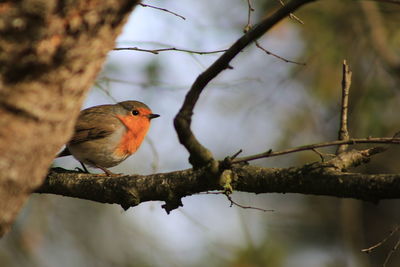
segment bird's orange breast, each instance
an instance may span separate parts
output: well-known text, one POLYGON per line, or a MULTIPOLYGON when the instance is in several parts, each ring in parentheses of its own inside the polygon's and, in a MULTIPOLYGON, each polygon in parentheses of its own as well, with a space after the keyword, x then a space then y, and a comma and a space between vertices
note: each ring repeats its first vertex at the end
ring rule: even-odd
POLYGON ((117 115, 117 118, 124 124, 127 129, 126 133, 122 137, 121 141, 118 146, 115 152, 116 156, 128 156, 136 152, 140 146, 144 139, 150 126, 150 122, 148 118, 143 116, 137 116, 137 117, 129 115, 127 116, 121 116, 117 115))

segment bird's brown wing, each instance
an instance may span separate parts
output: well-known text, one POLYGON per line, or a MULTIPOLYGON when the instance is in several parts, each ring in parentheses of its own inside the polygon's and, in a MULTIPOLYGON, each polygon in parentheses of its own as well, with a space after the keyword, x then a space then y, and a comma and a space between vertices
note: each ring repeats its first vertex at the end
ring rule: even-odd
MULTIPOLYGON (((108 110, 108 106, 102 106, 102 110, 97 107, 94 107, 81 111, 75 127, 75 132, 73 136, 69 142, 69 144, 75 144, 92 140, 103 138, 112 134, 117 128, 121 123, 118 118, 114 116, 110 116, 110 110, 108 110)), ((110 109, 112 108, 110 105, 110 109)))

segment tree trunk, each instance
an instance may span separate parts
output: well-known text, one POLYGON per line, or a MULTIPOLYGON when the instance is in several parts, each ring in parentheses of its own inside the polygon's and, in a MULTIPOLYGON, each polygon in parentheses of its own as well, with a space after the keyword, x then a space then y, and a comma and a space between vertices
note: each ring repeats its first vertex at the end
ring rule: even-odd
POLYGON ((25 0, 23 1, 7 1, 0 4, 0 180, 0 237, 6 232, 15 218, 29 194, 41 184, 55 155, 70 136, 82 103, 88 90, 99 72, 108 52, 114 47, 114 42, 136 1, 126 0, 92 0, 88 1, 25 0))

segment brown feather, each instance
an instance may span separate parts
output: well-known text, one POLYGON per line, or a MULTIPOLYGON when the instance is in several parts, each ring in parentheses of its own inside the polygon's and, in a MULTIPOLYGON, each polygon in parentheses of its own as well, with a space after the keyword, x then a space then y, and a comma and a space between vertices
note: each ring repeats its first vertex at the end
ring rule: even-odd
POLYGON ((101 109, 97 106, 81 111, 75 127, 75 132, 73 136, 69 142, 69 144, 75 144, 87 141, 92 140, 103 138, 113 133, 122 123, 115 117, 110 115, 113 105, 103 105, 101 109))

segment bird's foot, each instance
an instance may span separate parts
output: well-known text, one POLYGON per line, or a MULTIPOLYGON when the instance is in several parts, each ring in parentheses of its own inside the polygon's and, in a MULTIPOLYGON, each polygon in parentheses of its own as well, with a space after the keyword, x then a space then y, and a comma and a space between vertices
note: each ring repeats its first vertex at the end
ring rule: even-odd
POLYGON ((106 168, 99 166, 95 166, 100 169, 104 172, 104 175, 112 177, 121 176, 124 174, 117 174, 112 172, 106 168))

